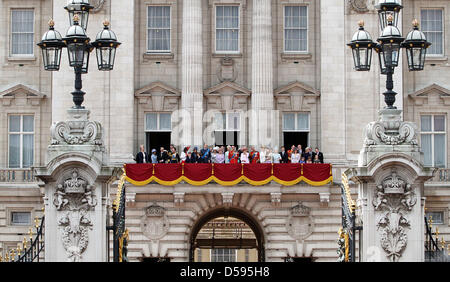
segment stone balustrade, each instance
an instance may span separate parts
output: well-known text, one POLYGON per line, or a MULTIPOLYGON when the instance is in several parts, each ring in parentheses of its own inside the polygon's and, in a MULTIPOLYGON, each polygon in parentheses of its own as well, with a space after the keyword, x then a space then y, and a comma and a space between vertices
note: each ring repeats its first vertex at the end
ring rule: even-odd
POLYGON ((434 173, 433 178, 428 181, 428 183, 450 183, 450 169, 444 168, 440 168, 434 173))
POLYGON ((37 181, 34 175, 34 171, 31 169, 0 169, 0 183, 28 183, 35 182, 37 181))

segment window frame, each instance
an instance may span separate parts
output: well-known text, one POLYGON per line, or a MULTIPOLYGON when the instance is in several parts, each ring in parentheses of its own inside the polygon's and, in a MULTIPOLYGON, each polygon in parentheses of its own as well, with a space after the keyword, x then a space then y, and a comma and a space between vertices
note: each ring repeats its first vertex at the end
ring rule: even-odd
MULTIPOLYGON (((446 38, 445 33, 446 35, 445 28, 445 20, 446 22, 445 16, 445 12, 444 14, 445 8, 443 7, 421 7, 419 11, 420 15, 419 16, 421 21, 421 25, 423 24, 422 17, 422 12, 425 10, 437 10, 441 11, 442 15, 442 23, 441 21, 442 29, 441 33, 442 35, 442 53, 440 54, 431 54, 427 51, 426 57, 435 58, 444 57, 446 53, 445 50, 445 46, 446 46, 445 42, 446 38)), ((430 32, 437 33, 437 31, 425 31, 421 31, 425 33, 430 32)), ((429 40, 428 38, 427 36, 427 40, 429 40)))
POLYGON ((215 120, 216 114, 220 114, 225 115, 225 129, 218 129, 214 127, 213 133, 218 131, 223 132, 239 132, 239 134, 242 130, 242 116, 241 112, 237 111, 228 111, 230 112, 224 111, 219 111, 214 114, 214 118, 213 123, 215 126, 216 122, 216 118, 215 120), (229 118, 228 120, 229 114, 238 114, 239 116, 239 129, 229 129, 229 118))
POLYGON ((282 24, 283 28, 282 32, 283 36, 283 53, 290 54, 309 54, 309 36, 310 38, 309 31, 310 31, 309 24, 309 19, 310 21, 309 14, 309 5, 303 4, 294 5, 296 4, 294 3, 288 3, 284 5, 282 11, 283 15, 282 19, 283 23, 282 24), (289 7, 305 7, 306 9, 306 50, 298 51, 290 51, 286 50, 286 32, 285 34, 286 28, 286 8, 289 7))
POLYGON ((173 117, 171 112, 145 112, 144 117, 144 131, 145 133, 152 132, 166 132, 171 133, 173 130, 172 119, 173 117), (160 118, 161 114, 169 114, 170 116, 170 130, 161 130, 160 127, 160 118), (155 130, 148 130, 147 127, 147 115, 149 115, 150 114, 156 114, 157 118, 157 129, 155 130))
POLYGON ((299 112, 282 112, 282 132, 300 132, 311 133, 311 112, 307 112, 301 111, 299 112), (295 116, 295 123, 294 130, 286 130, 284 127, 285 114, 294 114, 295 116), (308 116, 308 130, 305 130, 297 129, 298 127, 298 115, 300 114, 307 114, 308 116))
MULTIPOLYGON (((33 7, 11 7, 9 13, 9 39, 10 37, 9 44, 9 56, 12 58, 34 58, 35 56, 35 50, 36 22, 36 15, 35 8, 33 7), (20 10, 24 11, 25 10, 32 11, 33 15, 33 19, 32 22, 33 26, 32 37, 33 42, 32 43, 32 53, 30 54, 14 54, 13 51, 13 22, 12 24, 13 16, 13 12, 16 11, 20 11, 20 10)), ((25 33, 21 32, 20 34, 29 34, 32 32, 27 32, 25 33)), ((14 32, 15 35, 19 32, 14 32)))
POLYGON ((21 114, 12 114, 7 114, 7 126, 8 130, 7 141, 7 165, 9 169, 28 169, 32 167, 36 162, 35 158, 36 140, 36 118, 35 114, 25 113, 21 114), (23 135, 33 135, 33 161, 31 167, 23 167, 23 135), (19 164, 20 164, 18 168, 14 168, 10 167, 10 135, 19 135, 20 137, 19 149, 20 155, 20 160, 19 164), (23 132, 23 116, 33 116, 33 132, 23 132), (11 132, 10 125, 10 116, 20 116, 20 132, 11 132))
MULTIPOLYGON (((229 261, 232 262, 237 262, 238 258, 237 249, 218 248, 214 248, 216 249, 210 249, 210 262, 218 262, 213 260, 213 257, 218 257, 216 256, 218 255, 214 254, 214 250, 233 250, 234 252, 234 261, 229 261)), ((230 257, 232 256, 230 253, 230 257)))
MULTIPOLYGON (((434 136, 437 135, 444 135, 444 167, 440 167, 443 168, 447 168, 447 150, 448 152, 447 145, 447 131, 448 127, 447 123, 447 115, 444 113, 421 113, 419 117, 420 123, 420 133, 421 147, 422 149, 422 135, 431 135, 431 155, 432 162, 431 167, 437 167, 435 163, 435 155, 434 136), (443 116, 444 118, 444 127, 445 125, 444 131, 435 131, 435 124, 434 120, 435 120, 434 116, 443 116), (431 118, 431 130, 429 131, 422 131, 422 117, 424 117, 425 116, 430 116, 431 118)), ((422 150, 423 153, 423 148, 422 150)))
MULTIPOLYGON (((172 32, 173 28, 172 23, 173 18, 172 15, 172 5, 167 4, 169 5, 146 5, 146 29, 145 27, 146 33, 146 53, 149 54, 171 54, 172 52, 172 32), (150 50, 149 47, 149 33, 148 35, 150 28, 148 23, 149 17, 149 8, 151 7, 169 7, 169 22, 170 24, 168 29, 169 31, 169 38, 168 36, 169 44, 169 50, 150 50)), ((159 28, 162 30, 167 30, 167 28, 159 28)), ((152 28, 155 29, 157 28, 152 28)))
POLYGON ((31 225, 32 223, 32 212, 29 210, 11 210, 10 212, 9 210, 10 216, 10 222, 9 222, 11 226, 27 226, 27 227, 31 225), (15 213, 24 213, 29 214, 29 221, 26 223, 14 223, 13 220, 14 216, 12 215, 15 213))
POLYGON ((445 225, 446 223, 446 217, 447 215, 445 211, 443 210, 430 209, 425 212, 425 215, 428 221, 430 219, 428 215, 428 214, 433 213, 441 213, 442 215, 442 222, 436 222, 434 218, 433 219, 433 225, 445 225))
MULTIPOLYGON (((214 36, 214 53, 217 54, 240 54, 241 50, 241 5, 238 3, 229 4, 225 3, 218 3, 214 5, 214 36), (217 9, 219 6, 224 7, 229 7, 231 6, 238 7, 238 23, 237 27, 238 37, 238 44, 237 42, 238 50, 236 51, 221 51, 217 50, 217 9)), ((229 30, 233 29, 231 28, 220 28, 224 30, 226 29, 229 30)))

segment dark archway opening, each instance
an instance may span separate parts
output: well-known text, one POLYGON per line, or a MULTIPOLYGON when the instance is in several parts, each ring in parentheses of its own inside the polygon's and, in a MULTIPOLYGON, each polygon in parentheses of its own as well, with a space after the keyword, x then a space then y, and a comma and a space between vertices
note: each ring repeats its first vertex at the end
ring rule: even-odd
MULTIPOLYGON (((195 250, 207 249, 211 250, 211 256, 225 258, 230 256, 230 250, 244 250, 245 256, 249 256, 250 251, 255 249, 255 260, 259 262, 265 262, 264 236, 263 231, 259 224, 254 218, 243 211, 235 208, 220 208, 209 212, 202 216, 193 227, 190 238, 190 250, 189 261, 194 262, 197 256, 195 250), (214 229, 214 225, 224 225, 232 230, 239 230, 237 223, 241 228, 241 233, 237 232, 235 237, 223 236, 216 235, 214 229), (205 229, 213 237, 205 237, 205 229), (248 236, 249 233, 254 233, 250 236, 248 236), (248 234, 243 236, 243 233, 248 234)), ((230 233, 230 231, 222 228, 217 232, 230 233)), ((216 261, 212 259, 210 261, 216 261)))

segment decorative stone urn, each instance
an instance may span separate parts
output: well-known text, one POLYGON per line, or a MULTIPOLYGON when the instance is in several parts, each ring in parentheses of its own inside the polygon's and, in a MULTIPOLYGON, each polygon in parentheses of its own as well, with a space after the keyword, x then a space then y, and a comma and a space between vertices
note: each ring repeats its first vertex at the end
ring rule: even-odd
POLYGON ((434 170, 423 165, 423 157, 417 139, 417 126, 413 123, 401 121, 401 110, 386 110, 380 110, 380 118, 378 122, 372 122, 366 127, 364 145, 361 151, 357 168, 347 170, 345 173, 350 180, 357 184, 358 188, 357 213, 357 222, 361 222, 363 228, 362 239, 361 261, 401 262, 419 262, 424 261, 424 196, 424 182, 431 178, 434 170))

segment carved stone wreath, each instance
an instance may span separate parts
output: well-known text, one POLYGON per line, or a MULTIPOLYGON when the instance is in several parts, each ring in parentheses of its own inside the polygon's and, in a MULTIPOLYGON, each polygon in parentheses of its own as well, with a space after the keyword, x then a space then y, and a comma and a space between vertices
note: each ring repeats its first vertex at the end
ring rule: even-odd
POLYGON ((383 180, 381 184, 377 186, 372 204, 374 205, 375 211, 383 212, 377 221, 377 227, 380 232, 380 239, 382 248, 386 252, 389 259, 394 262, 399 259, 406 248, 408 239, 406 231, 410 226, 410 221, 406 218, 406 214, 410 212, 417 202, 416 196, 411 185, 397 175, 396 171, 392 170, 391 175, 383 180))

